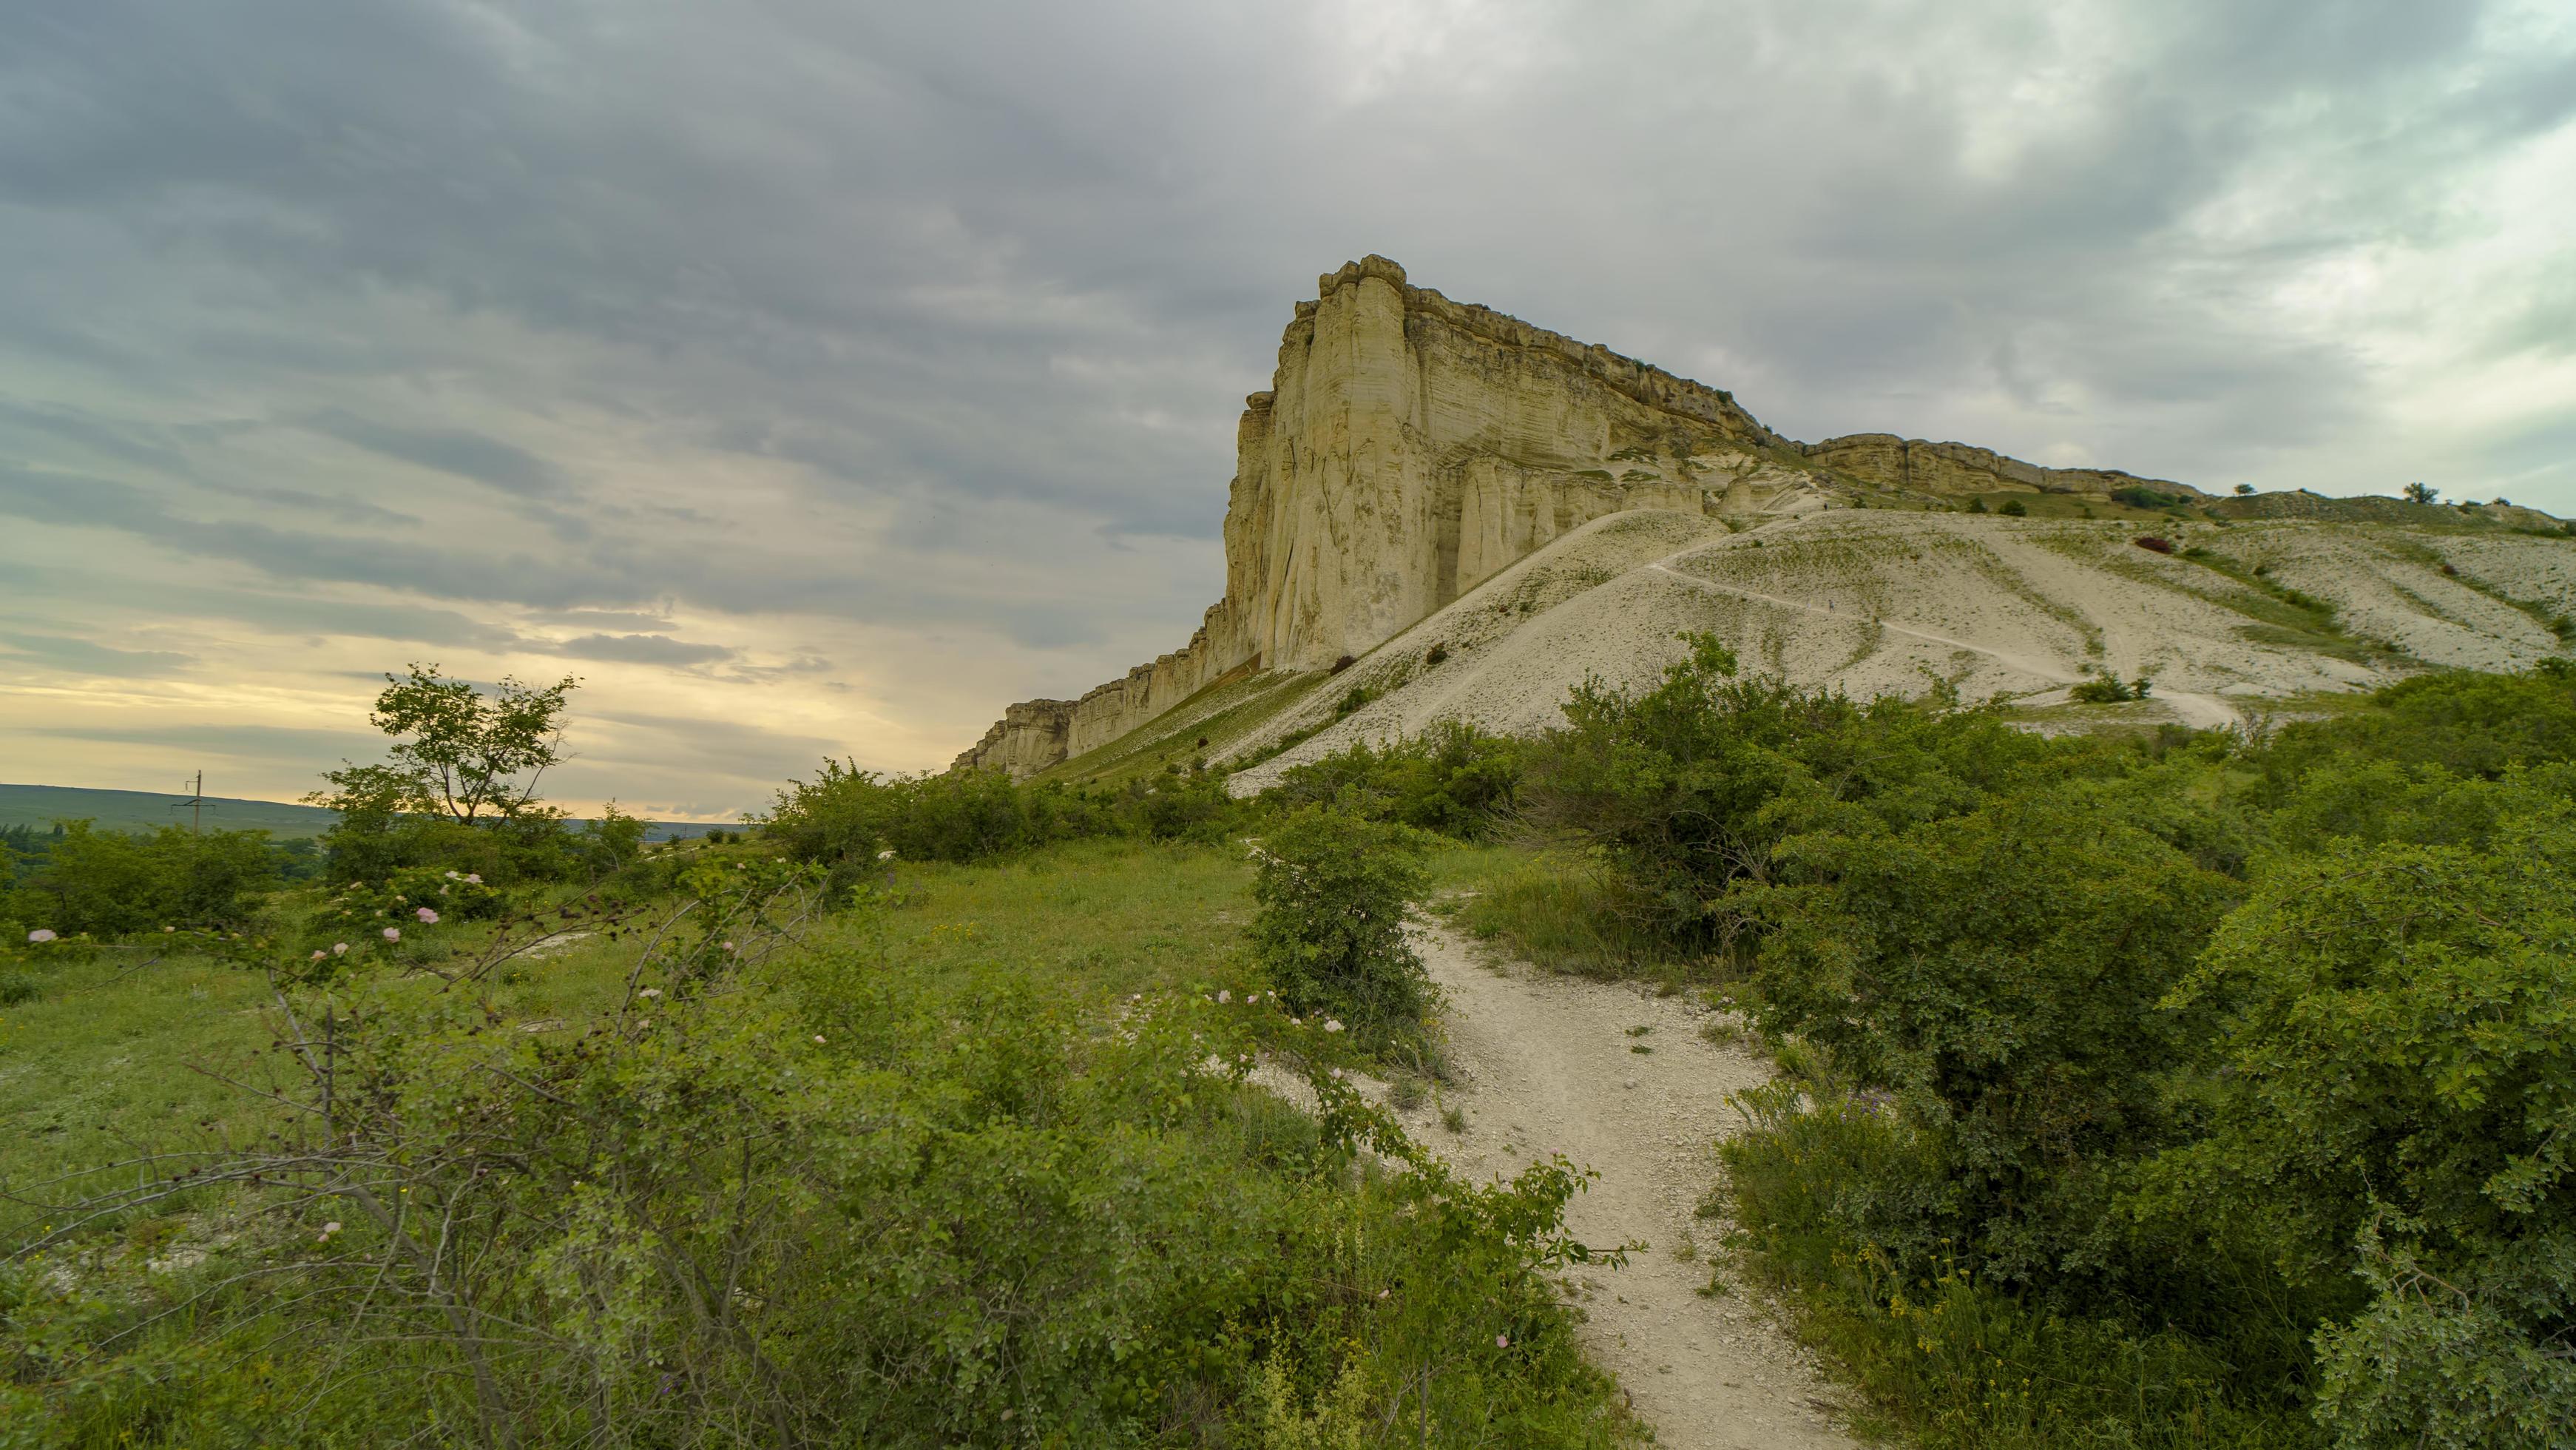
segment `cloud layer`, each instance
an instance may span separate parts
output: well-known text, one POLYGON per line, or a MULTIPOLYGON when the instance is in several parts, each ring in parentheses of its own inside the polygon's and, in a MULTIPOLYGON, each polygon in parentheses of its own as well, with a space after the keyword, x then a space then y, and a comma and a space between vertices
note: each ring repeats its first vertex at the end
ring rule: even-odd
POLYGON ((1011 698, 1076 692, 1181 641, 1222 580, 1216 539, 1240 395, 1265 384, 1277 331, 1318 272, 1374 249, 1428 284, 1731 388, 1765 422, 1800 437, 1880 428, 2203 482, 2389 493, 2408 480, 2576 512, 2576 24, 2549 3, 1814 3, 1196 5, 699 6, 644 0, 350 5, 86 1, 20 22, 0 56, 0 266, 23 284, 0 291, 0 776, 96 785, 148 783, 222 750, 227 794, 294 794, 363 721, 369 678, 420 657, 472 676, 584 674, 570 799, 682 815, 737 811, 825 750, 896 769, 941 764, 1011 698))

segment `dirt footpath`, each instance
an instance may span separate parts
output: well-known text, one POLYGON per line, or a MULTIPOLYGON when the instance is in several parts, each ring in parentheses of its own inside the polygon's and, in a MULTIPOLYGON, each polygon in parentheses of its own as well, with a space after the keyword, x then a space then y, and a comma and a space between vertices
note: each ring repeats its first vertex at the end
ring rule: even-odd
POLYGON ((1686 997, 1658 998, 1643 988, 1542 974, 1521 964, 1484 965, 1481 952, 1444 926, 1417 927, 1416 945, 1448 1001, 1442 1018, 1462 1084, 1404 1117, 1413 1136, 1474 1177, 1511 1173, 1555 1151, 1601 1175, 1569 1208, 1568 1222, 1581 1240, 1597 1247, 1644 1241, 1624 1269, 1580 1269, 1587 1347, 1632 1395, 1636 1410, 1670 1450, 1794 1450, 1855 1445, 1828 1414, 1836 1393, 1739 1283, 1717 1298, 1697 1292, 1711 1281, 1708 1254, 1727 1225, 1695 1215, 1716 1174, 1711 1144, 1741 1124, 1725 1097, 1768 1077, 1767 1063, 1744 1049, 1712 1045, 1699 1034, 1711 1013, 1686 997), (1453 1135, 1438 1122, 1442 1105, 1464 1109, 1468 1130, 1453 1135))

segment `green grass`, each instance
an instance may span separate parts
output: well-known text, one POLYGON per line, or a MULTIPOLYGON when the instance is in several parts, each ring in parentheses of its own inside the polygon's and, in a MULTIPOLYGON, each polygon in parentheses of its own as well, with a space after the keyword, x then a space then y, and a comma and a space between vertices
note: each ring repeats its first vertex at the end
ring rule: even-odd
MULTIPOLYGON (((1246 1260, 1222 1230, 1267 1213, 1252 1251, 1291 1287, 1282 1312, 1226 1322, 1204 1340, 1166 1336, 1189 1360, 1170 1382, 1178 1396, 1234 1386, 1238 1360, 1322 1383, 1288 1398, 1256 1385, 1242 1405, 1176 1400, 1164 1423, 1197 1427, 1184 1443, 1341 1444, 1361 1412, 1327 1412, 1325 1388, 1350 1392, 1372 1428, 1400 1410, 1428 1428, 1424 1444, 1624 1445, 1638 1438, 1606 1378, 1577 1355, 1568 1318, 1538 1280, 1494 1278, 1507 1265, 1448 1217, 1435 1233, 1404 1189, 1421 1178, 1375 1167, 1309 1180, 1298 1173, 1320 1140, 1314 1119, 1262 1091, 1236 1087, 1196 1104, 1179 1097, 1172 1122, 1113 1124, 1121 1145, 1150 1141, 1228 1182, 1202 1198, 1217 1227, 1198 1236, 1213 1292, 1235 1292, 1246 1260), (1312 1232, 1271 1233, 1291 1210, 1313 1214, 1312 1232), (1491 1331, 1511 1329, 1509 1358, 1491 1331)), ((1185 996, 1260 980, 1240 942, 1252 912, 1246 847, 1086 840, 980 866, 899 866, 890 909, 802 923, 793 952, 862 983, 881 976, 934 1005, 919 1027, 989 1009, 998 985, 1034 986, 1046 1011, 1102 1025, 1135 993, 1185 996)), ((36 998, 0 1008, 0 1185, 21 1196, 64 1171, 164 1151, 257 1141, 286 1111, 257 1095, 286 1077, 262 978, 198 955, 156 959, 145 949, 46 962, 36 998)), ((117 1345, 133 1372, 97 1368, 97 1389, 65 1390, 60 1365, 93 1366, 48 1340, 43 1381, 0 1385, 12 1405, 49 1404, 63 1416, 29 1444, 194 1444, 197 1424, 294 1425, 332 1443, 380 1443, 425 1421, 386 1419, 415 1377, 452 1410, 455 1361, 436 1347, 374 1341, 365 1382, 306 1373, 343 1324, 302 1299, 281 1299, 243 1318, 244 1291, 230 1289, 117 1345)), ((142 1256, 202 1245, 230 1265, 293 1216, 246 1214, 260 1190, 206 1188, 105 1222, 54 1255, 96 1281, 184 1292, 185 1267, 150 1281, 142 1256)), ((468 987, 476 1033, 541 1031, 568 1045, 619 999, 639 943, 600 936, 468 987)), ((375 971, 337 994, 379 1016, 447 990, 437 978, 375 971)), ((1121 1222, 1158 1226, 1182 1180, 1177 1168, 1120 1185, 1138 1204, 1121 1222)), ((1435 880, 1480 880, 1502 852, 1435 852, 1435 880)), ((417 935, 471 949, 489 927, 417 935)), ((1121 1238, 1061 1245, 1069 1253, 1129 1252, 1121 1238)), ((42 1227, 14 1202, 0 1205, 0 1225, 42 1227)), ((420 1432, 442 1444, 462 1433, 441 1419, 420 1432)), ((1446 1212, 1500 1212, 1454 1195, 1446 1212)), ((753 847, 701 847, 719 860, 753 847)), ((1014 1036, 992 1062, 1029 1048, 1014 1036)))
POLYGON ((1469 934, 1547 970, 1601 979, 1644 978, 1675 983, 1706 971, 1675 959, 1653 934, 1623 917, 1610 882, 1596 866, 1575 857, 1503 846, 1448 853, 1434 877, 1454 897, 1450 909, 1455 923, 1469 934))
POLYGON ((1323 672, 1269 672, 1213 682, 1148 722, 1095 749, 1052 766, 1036 778, 1075 784, 1118 785, 1163 774, 1170 765, 1188 766, 1200 758, 1216 763, 1234 744, 1304 699, 1327 677, 1323 672))
MULTIPOLYGON (((160 955, 149 943, 35 971, 36 998, 0 1007, 0 1187, 13 1188, 142 1152, 255 1136, 269 1128, 273 1106, 224 1078, 265 1087, 271 1065, 272 1001, 263 978, 195 954, 160 955)), ((896 877, 904 903, 876 927, 828 917, 800 933, 812 948, 881 947, 894 967, 962 988, 987 973, 1039 976, 1087 1005, 1139 992, 1242 984, 1236 947, 1251 910, 1245 848, 1082 841, 995 866, 906 866, 896 877)), ((504 1031, 553 1022, 569 1033, 617 999, 636 944, 602 935, 506 970, 474 990, 504 1031)), ((395 996, 436 994, 443 984, 424 974, 396 988, 395 996)), ((439 939, 468 950, 488 939, 475 927, 439 939)))

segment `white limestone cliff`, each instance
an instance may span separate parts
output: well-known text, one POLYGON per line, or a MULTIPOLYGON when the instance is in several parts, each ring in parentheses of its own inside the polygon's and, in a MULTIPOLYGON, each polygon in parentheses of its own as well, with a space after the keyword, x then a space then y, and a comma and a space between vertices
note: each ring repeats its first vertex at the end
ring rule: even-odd
POLYGON ((1725 516, 1817 508, 1837 490, 1865 487, 1941 492, 2023 488, 2102 492, 2135 480, 2124 474, 2039 468, 1978 449, 1867 434, 1804 446, 1768 431, 1722 391, 1409 283, 1397 263, 1373 255, 1319 278, 1318 299, 1299 305, 1281 340, 1273 388, 1246 399, 1225 525, 1227 590, 1186 646, 1072 700, 1014 704, 954 768, 999 768, 1021 777, 1115 739, 1233 671, 1326 669, 1372 648, 1554 540, 1601 516, 1641 507, 1725 516))

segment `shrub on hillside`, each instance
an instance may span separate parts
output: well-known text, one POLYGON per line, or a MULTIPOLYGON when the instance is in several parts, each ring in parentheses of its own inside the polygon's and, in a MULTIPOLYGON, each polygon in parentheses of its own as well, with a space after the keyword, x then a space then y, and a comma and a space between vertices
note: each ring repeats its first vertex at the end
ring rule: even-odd
POLYGON ((1894 1108, 1939 1147, 1949 1184, 1937 1217, 1872 1226, 1903 1264, 1924 1265, 1942 1241, 1981 1277, 2038 1285, 2119 1267, 2105 1207, 2112 1165, 2172 1144, 2180 1130, 2168 1079, 2207 1043, 2207 1024, 2162 1005, 2240 889, 2152 834, 2117 818, 2115 802, 2080 784, 2008 797, 1973 813, 1902 828, 1821 832, 1792 838, 1779 847, 1777 882, 1739 887, 1736 902, 1765 929, 1752 981, 1756 1022, 1774 1038, 1794 1034, 1828 1050, 1839 1071, 1895 1094, 1894 1108))
POLYGON ((2050 759, 2073 760, 2091 746, 2060 746, 2013 729, 1984 713, 1945 714, 1941 703, 1884 698, 1866 704, 1766 677, 1739 678, 1734 656, 1712 636, 1693 635, 1689 657, 1667 669, 1659 686, 1636 695, 1586 683, 1565 706, 1567 725, 1540 745, 1530 807, 1544 825, 1576 833, 1597 845, 1626 886, 1642 928, 1688 951, 1728 941, 1742 924, 1723 900, 1730 884, 1770 877, 1772 848, 1792 831, 1866 819, 1898 824, 1972 811, 1991 790, 2050 759))
POLYGON ((1338 753, 1288 770, 1270 794, 1290 806, 1340 803, 1345 809, 1464 840, 1488 838, 1511 811, 1524 772, 1525 744, 1447 719, 1412 737, 1377 746, 1364 741, 1338 753))
POLYGON ((2452 671, 2408 678, 2374 692, 2369 709, 2322 719, 2297 721, 2281 729, 2261 756, 2267 803, 2277 803, 2307 771, 2336 760, 2386 760, 2437 765, 2454 774, 2498 778, 2511 767, 2576 761, 2576 664, 2552 659, 2529 671, 2510 675, 2452 671))
POLYGON ((2561 1446, 2576 1411, 2576 1171, 2566 1146, 2576 1127, 2576 812, 2563 799, 2532 808, 2497 829, 2490 849, 2342 841, 2276 871, 2225 927, 2175 1002, 2226 1004, 2225 1059, 2209 1134, 2159 1161, 2147 1205, 2191 1224, 2219 1224, 2323 1291, 2365 1282, 2372 1300, 2359 1316, 2321 1329, 2322 1419, 2350 1446, 2561 1446))
POLYGON ((1382 1043, 1414 1032, 1432 996, 1427 974, 1404 934, 1404 913, 1425 888, 1418 840, 1408 828, 1325 807, 1305 807, 1288 815, 1264 837, 1253 891, 1260 908, 1247 935, 1283 1000, 1301 1014, 1341 1021, 1368 1043, 1382 1043))

